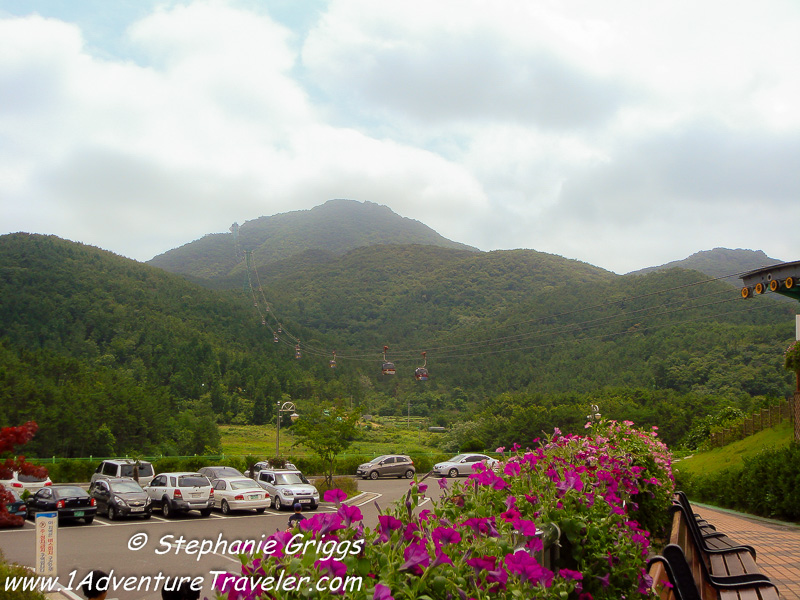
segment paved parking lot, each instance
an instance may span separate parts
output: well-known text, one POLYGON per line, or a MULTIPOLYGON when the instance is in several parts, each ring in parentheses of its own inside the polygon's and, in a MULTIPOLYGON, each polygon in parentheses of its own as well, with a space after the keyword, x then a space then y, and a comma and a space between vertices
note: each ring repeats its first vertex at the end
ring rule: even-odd
MULTIPOLYGON (((257 543, 276 531, 285 529, 291 512, 268 509, 264 514, 240 513, 224 516, 216 511, 206 518, 195 512, 179 515, 175 518, 164 519, 157 510, 149 520, 131 519, 112 522, 98 515, 90 526, 81 522, 65 523, 58 529, 58 579, 67 586, 72 578, 74 588, 85 574, 94 569, 100 569, 117 577, 166 576, 204 577, 203 595, 210 597, 211 571, 239 572, 240 562, 231 551, 236 541, 257 543)), ((409 480, 383 479, 375 481, 362 481, 359 486, 363 494, 350 502, 361 507, 365 525, 373 527, 377 524, 378 509, 375 504, 385 507, 405 495, 409 486, 409 480)), ((35 564, 34 524, 28 521, 22 529, 0 529, 0 547, 8 560, 29 566, 35 564)), ((160 592, 127 591, 120 589, 107 596, 121 600, 160 600, 160 592)), ((334 511, 334 506, 322 504, 317 511, 334 511)), ((431 482, 428 493, 438 494, 438 486, 431 482)))

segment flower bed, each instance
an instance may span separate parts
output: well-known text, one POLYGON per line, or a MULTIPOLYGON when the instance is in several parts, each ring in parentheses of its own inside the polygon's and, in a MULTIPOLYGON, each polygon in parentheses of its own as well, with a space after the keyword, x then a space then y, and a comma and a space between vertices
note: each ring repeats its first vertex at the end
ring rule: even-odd
POLYGON ((412 482, 406 498, 381 514, 376 529, 364 527, 359 508, 338 504, 342 497, 333 489, 325 497, 338 503, 337 513, 319 513, 301 522, 299 531, 275 533, 271 538, 274 548, 243 559, 242 577, 219 578, 215 584, 221 596, 231 599, 291 597, 381 599, 551 598, 555 599, 630 598, 649 595, 651 582, 645 570, 651 534, 642 524, 658 528, 666 523, 673 487, 670 454, 653 432, 636 431, 629 422, 612 422, 595 423, 586 436, 562 436, 558 430, 534 450, 514 447, 493 470, 480 463, 464 483, 443 479, 412 482), (263 583, 281 573, 297 577, 363 578, 361 588, 322 592, 305 585, 297 591, 277 591, 263 583), (418 510, 429 485, 440 485, 444 494, 430 509, 418 510))

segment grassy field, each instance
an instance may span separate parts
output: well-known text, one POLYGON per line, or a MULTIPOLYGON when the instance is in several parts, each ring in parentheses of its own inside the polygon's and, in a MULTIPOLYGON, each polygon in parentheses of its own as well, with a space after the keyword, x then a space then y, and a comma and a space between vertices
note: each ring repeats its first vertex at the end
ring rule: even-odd
MULTIPOLYGON (((427 428, 427 421, 420 418, 392 417, 374 417, 371 421, 362 423, 358 437, 347 450, 347 454, 360 454, 372 456, 383 454, 433 454, 440 453, 436 445, 441 438, 442 433, 428 433, 427 428)), ((274 426, 221 425, 222 448, 225 455, 241 456, 250 455, 262 457, 275 457, 276 445, 276 431, 274 426)), ((295 445, 295 439, 291 432, 291 428, 282 428, 280 446, 282 456, 296 456, 309 454, 307 450, 295 445)))
POLYGON ((693 475, 712 473, 742 463, 745 457, 753 456, 765 448, 785 446, 790 444, 793 438, 793 424, 787 420, 777 426, 719 448, 703 452, 699 452, 676 463, 672 466, 677 470, 687 472, 693 475))

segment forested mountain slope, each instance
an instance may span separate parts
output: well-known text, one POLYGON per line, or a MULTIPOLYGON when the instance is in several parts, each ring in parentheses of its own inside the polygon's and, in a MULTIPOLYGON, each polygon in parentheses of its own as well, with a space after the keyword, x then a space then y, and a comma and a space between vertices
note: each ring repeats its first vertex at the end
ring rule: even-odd
POLYGON ((737 289, 693 271, 677 269, 641 275, 619 276, 584 263, 529 250, 481 252, 421 245, 380 245, 357 248, 341 254, 313 249, 249 272, 261 284, 264 297, 253 298, 245 266, 240 273, 217 281, 228 289, 212 291, 176 275, 101 250, 49 236, 17 234, 0 237, 0 400, 5 408, 2 425, 36 419, 42 427, 31 453, 77 456, 153 451, 195 453, 216 446, 216 423, 265 423, 273 419, 276 401, 343 402, 373 413, 426 415, 445 425, 463 425, 471 416, 479 427, 471 433, 490 444, 514 433, 516 442, 554 426, 577 427, 588 400, 601 397, 610 416, 625 418, 636 414, 646 423, 663 425, 675 437, 686 431, 693 417, 725 403, 747 406, 760 396, 781 396, 791 389, 791 379, 782 368, 781 352, 793 335, 794 307, 773 301, 770 294, 742 301, 737 289), (426 351, 431 379, 422 385, 411 376, 426 351), (399 370, 396 377, 380 376, 383 345, 399 370), (278 344, 272 341, 276 322, 284 325, 278 344), (336 350, 337 369, 327 366, 336 350), (301 360, 295 359, 295 343, 301 347, 301 360))
POLYGON ((244 252, 252 252, 252 262, 256 265, 263 265, 310 250, 319 250, 339 254, 358 247, 391 244, 419 244, 476 251, 467 245, 448 240, 421 222, 399 216, 386 206, 373 203, 342 199, 332 200, 311 209, 260 217, 233 228, 231 233, 209 235, 153 258, 148 263, 171 272, 202 278, 213 279, 242 271, 244 252))
MULTIPOLYGON (((637 271, 631 274, 641 274, 673 268, 681 268, 699 271, 713 278, 739 274, 783 262, 769 257, 762 251, 743 249, 714 248, 713 250, 701 251, 693 254, 685 259, 675 261, 659 266, 650 267, 637 271)), ((741 284, 740 280, 735 276, 727 279, 731 283, 737 286, 741 284)))

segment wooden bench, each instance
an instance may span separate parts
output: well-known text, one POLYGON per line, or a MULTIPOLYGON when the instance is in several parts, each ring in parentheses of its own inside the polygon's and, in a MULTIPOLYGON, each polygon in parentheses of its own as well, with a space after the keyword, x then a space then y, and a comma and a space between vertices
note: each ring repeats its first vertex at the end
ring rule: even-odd
POLYGON ((741 544, 709 527, 703 527, 693 512, 685 496, 676 500, 672 509, 673 517, 669 543, 659 555, 648 562, 649 575, 653 578, 653 589, 662 600, 777 600, 779 596, 777 588, 759 569, 755 561, 755 550, 750 546, 741 544))

